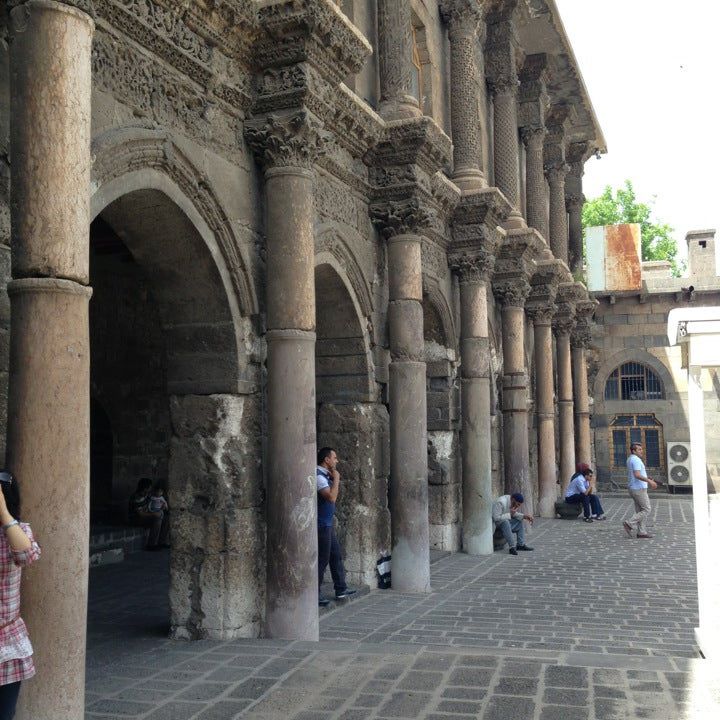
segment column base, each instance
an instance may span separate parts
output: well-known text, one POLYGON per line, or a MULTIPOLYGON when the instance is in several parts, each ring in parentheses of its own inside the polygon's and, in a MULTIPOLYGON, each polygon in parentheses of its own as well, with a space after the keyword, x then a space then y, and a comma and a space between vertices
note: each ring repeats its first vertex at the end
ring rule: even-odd
POLYGON ((510 231, 511 230, 515 230, 526 229, 528 226, 525 220, 520 213, 515 209, 510 215, 506 221, 502 225, 503 229, 510 231))
POLYGON ((455 185, 460 189, 463 194, 469 194, 473 192, 487 188, 488 185, 484 175, 480 169, 472 168, 457 171, 452 178, 455 185))
POLYGON ((382 101, 379 106, 379 113, 382 118, 386 120, 397 120, 420 117, 423 113, 420 109, 416 99, 411 96, 404 96, 404 98, 382 101))

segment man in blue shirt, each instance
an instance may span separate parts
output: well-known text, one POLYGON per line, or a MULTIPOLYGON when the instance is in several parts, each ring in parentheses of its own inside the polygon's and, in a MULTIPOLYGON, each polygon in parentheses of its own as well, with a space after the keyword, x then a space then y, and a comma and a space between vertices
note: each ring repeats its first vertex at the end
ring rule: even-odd
POLYGON ((605 520, 605 515, 598 497, 593 491, 591 483, 593 472, 591 468, 585 463, 578 463, 576 466, 576 472, 571 479, 565 494, 565 502, 572 504, 583 504, 584 521, 590 523, 595 519, 600 520, 605 520))
MULTIPOLYGON (((334 529, 335 504, 339 493, 340 475, 337 470, 338 458, 334 449, 325 446, 318 451, 316 477, 317 483, 318 505, 317 517, 318 525, 318 559, 319 593, 321 589, 326 569, 329 563, 334 586, 336 599, 345 599, 357 592, 347 588, 341 548, 334 529)), ((329 600, 319 595, 319 606, 323 607, 329 605, 329 600)))
POLYGON ((649 516, 651 509, 648 493, 648 486, 653 489, 657 489, 657 483, 647 476, 646 468, 642 460, 643 449, 641 443, 631 443, 631 453, 627 460, 628 482, 629 493, 634 502, 635 514, 627 521, 623 521, 623 526, 629 537, 633 537, 633 530, 637 530, 636 538, 652 538, 652 535, 647 532, 646 521, 649 516))

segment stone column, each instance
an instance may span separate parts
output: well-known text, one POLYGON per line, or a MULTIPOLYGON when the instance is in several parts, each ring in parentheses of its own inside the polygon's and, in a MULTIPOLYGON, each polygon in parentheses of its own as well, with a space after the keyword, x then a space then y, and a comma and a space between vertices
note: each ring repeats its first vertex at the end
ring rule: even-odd
POLYGON ((568 257, 569 267, 572 273, 576 276, 583 271, 583 240, 582 217, 582 210, 585 200, 584 195, 566 195, 566 205, 568 216, 568 230, 569 242, 568 257))
POLYGON ((554 503, 557 498, 557 475, 555 437, 554 393, 552 351, 552 333, 551 324, 555 306, 550 304, 528 307, 528 316, 533 320, 536 406, 538 445, 538 491, 539 496, 537 512, 542 517, 554 517, 554 503))
POLYGON ((473 0, 442 0, 441 12, 449 27, 451 75, 450 89, 451 117, 454 167, 452 176, 455 183, 461 190, 468 191, 484 187, 486 183, 482 169, 482 143, 477 90, 479 75, 476 59, 478 40, 478 25, 481 19, 479 5, 473 0))
POLYGON ((561 489, 565 489, 575 469, 575 439, 573 415, 573 393, 570 340, 570 335, 574 322, 571 316, 556 316, 553 324, 556 340, 557 383, 559 427, 560 481, 561 489))
POLYGON ((505 488, 507 492, 520 491, 527 497, 528 505, 532 505, 533 491, 529 470, 528 403, 528 380, 525 365, 524 335, 525 331, 525 316, 524 305, 530 291, 530 286, 525 276, 519 275, 513 279, 507 279, 493 287, 502 308, 503 381, 502 405, 503 419, 503 449, 505 476, 505 488))
POLYGON ((492 486, 491 430, 490 409, 490 362, 487 295, 487 281, 494 264, 494 258, 491 252, 476 251, 451 259, 453 268, 459 276, 460 290, 461 337, 460 342, 462 383, 461 388, 462 426, 461 439, 463 498, 463 526, 462 543, 464 551, 472 555, 487 555, 493 552, 493 525, 491 520, 492 486))
POLYGON ((404 592, 430 592, 427 438, 426 366, 424 359, 424 343, 422 293, 421 235, 416 234, 427 218, 425 212, 413 198, 405 201, 393 201, 373 207, 373 220, 387 239, 388 245, 390 374, 389 383, 390 426, 390 483, 389 496, 392 530, 392 588, 404 592))
POLYGON ((549 209, 549 229, 551 250, 556 258, 568 264, 568 236, 567 213, 565 199, 565 177, 569 166, 564 164, 551 167, 548 171, 549 193, 550 198, 549 209))
POLYGON ((22 688, 19 719, 80 720, 84 717, 84 671, 88 568, 89 486, 89 365, 88 302, 90 297, 88 255, 91 112, 91 46, 95 23, 81 8, 87 3, 30 0, 16 4, 10 13, 10 102, 12 269, 14 280, 9 283, 11 318, 7 464, 23 487, 23 518, 29 521, 44 551, 43 560, 24 573, 23 612, 34 646, 39 682, 31 682, 22 688))
POLYGON ((267 276, 267 340, 268 344, 267 425, 267 595, 265 635, 278 638, 318 640, 318 617, 316 499, 315 475, 316 459, 314 241, 313 163, 323 150, 327 136, 317 119, 304 109, 252 121, 246 125, 246 137, 265 165, 267 276))
POLYGON ((526 211, 528 226, 536 228, 547 242, 550 236, 547 191, 547 186, 545 178, 543 153, 545 133, 545 128, 536 128, 524 127, 522 133, 522 137, 526 150, 526 211))
POLYGON ((505 196, 513 208, 505 225, 509 230, 527 227, 520 211, 519 140, 517 101, 518 89, 517 58, 519 50, 519 44, 516 37, 512 15, 517 2, 513 0, 505 4, 504 8, 488 17, 486 52, 486 71, 489 87, 493 97, 494 179, 495 184, 505 196))
POLYGON ((576 325, 571 336, 572 374, 573 379, 575 444, 576 461, 590 464, 592 461, 590 416, 586 353, 591 341, 590 320, 597 304, 592 300, 578 303, 576 307, 576 325))
POLYGON ((413 48, 411 6, 409 0, 377 0, 380 86, 381 97, 379 111, 385 119, 396 119, 417 116, 421 114, 417 99, 412 93, 413 48))

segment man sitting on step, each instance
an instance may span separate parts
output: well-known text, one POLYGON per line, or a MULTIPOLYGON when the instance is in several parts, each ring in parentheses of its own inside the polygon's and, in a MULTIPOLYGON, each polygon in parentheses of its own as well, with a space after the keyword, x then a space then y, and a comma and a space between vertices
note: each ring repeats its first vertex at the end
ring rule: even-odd
POLYGON ((522 493, 514 493, 510 495, 503 495, 494 502, 492 508, 492 517, 495 527, 500 529, 509 546, 509 553, 516 556, 518 551, 531 551, 534 549, 525 545, 525 534, 523 522, 525 520, 531 524, 535 521, 531 514, 521 512, 521 507, 525 501, 522 493), (517 545, 513 535, 517 534, 517 545))

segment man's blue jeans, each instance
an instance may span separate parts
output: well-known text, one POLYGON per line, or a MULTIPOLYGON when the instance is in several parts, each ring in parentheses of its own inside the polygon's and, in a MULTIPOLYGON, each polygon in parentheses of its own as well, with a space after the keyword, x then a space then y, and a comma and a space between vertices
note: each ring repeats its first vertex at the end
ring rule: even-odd
POLYGON ((604 514, 601 504, 597 495, 574 494, 565 498, 565 502, 571 504, 582 504, 583 508, 584 518, 590 518, 591 514, 599 516, 604 514))
POLYGON ((517 544, 521 546, 525 545, 524 525, 522 520, 516 518, 512 518, 509 520, 503 520, 497 523, 496 522, 496 527, 500 528, 506 541, 511 549, 516 546, 513 533, 517 533, 517 544))
POLYGON ((345 577, 345 573, 340 545, 334 529, 331 525, 330 527, 318 527, 318 564, 319 586, 321 588, 323 581, 325 572, 328 564, 330 565, 331 575, 333 580, 334 588, 336 594, 343 592, 347 589, 345 577))

